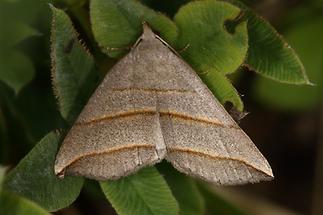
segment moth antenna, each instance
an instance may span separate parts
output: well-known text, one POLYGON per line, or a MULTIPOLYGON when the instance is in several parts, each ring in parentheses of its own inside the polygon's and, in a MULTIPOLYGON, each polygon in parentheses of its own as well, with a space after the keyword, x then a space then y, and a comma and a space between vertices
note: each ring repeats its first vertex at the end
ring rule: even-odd
POLYGON ((180 53, 182 53, 186 51, 190 46, 189 42, 188 44, 186 44, 183 48, 178 51, 180 53))
POLYGON ((123 47, 105 47, 106 50, 111 51, 120 51, 129 50, 133 47, 131 46, 127 46, 123 47))

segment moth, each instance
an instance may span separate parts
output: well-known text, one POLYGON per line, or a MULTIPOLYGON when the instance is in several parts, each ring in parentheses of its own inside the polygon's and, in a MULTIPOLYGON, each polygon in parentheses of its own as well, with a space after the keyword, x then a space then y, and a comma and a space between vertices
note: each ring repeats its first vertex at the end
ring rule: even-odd
POLYGON ((192 68, 146 25, 144 25, 143 33, 138 41, 131 51, 117 63, 107 74, 92 96, 65 138, 57 155, 54 169, 57 176, 69 175, 82 176, 98 180, 115 180, 133 173, 143 167, 153 165, 165 159, 171 163, 177 170, 186 174, 215 184, 228 185, 251 183, 273 179, 273 174, 269 164, 250 139, 229 115, 192 68))

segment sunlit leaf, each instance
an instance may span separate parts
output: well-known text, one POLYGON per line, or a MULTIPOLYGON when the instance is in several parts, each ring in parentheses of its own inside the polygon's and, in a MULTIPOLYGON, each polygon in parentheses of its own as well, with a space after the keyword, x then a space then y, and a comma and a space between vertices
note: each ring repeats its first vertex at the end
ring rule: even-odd
POLYGON ((204 74, 200 74, 200 76, 204 82, 215 96, 222 104, 225 104, 226 102, 230 102, 234 105, 237 110, 242 112, 244 107, 243 103, 238 93, 234 87, 231 83, 229 79, 215 71, 210 70, 208 73, 204 74))
POLYGON ((91 22, 94 35, 97 41, 102 48, 104 52, 113 57, 119 56, 129 50, 132 44, 137 40, 141 33, 142 29, 142 22, 146 21, 157 32, 161 34, 159 35, 171 44, 175 44, 177 36, 177 27, 170 19, 163 15, 154 11, 134 0, 92 0, 90 6, 91 22))
POLYGON ((213 0, 193 2, 183 6, 175 16, 175 21, 179 28, 180 34, 178 42, 178 47, 184 47, 182 55, 196 70, 204 82, 223 105, 226 102, 231 102, 239 111, 243 111, 243 104, 237 92, 225 75, 236 71, 243 62, 245 58, 248 46, 248 41, 246 23, 242 22, 236 26, 232 33, 225 27, 228 21, 233 20, 239 15, 240 10, 230 4, 213 0))
MULTIPOLYGON (((234 33, 229 33, 223 26, 227 20, 234 19, 239 13, 239 9, 226 3, 211 1, 191 4, 183 8, 180 13, 176 15, 175 21, 181 29, 182 39, 177 43, 173 42, 177 39, 177 29, 172 21, 134 1, 120 1, 110 0, 106 1, 100 0, 93 0, 91 3, 91 16, 94 34, 98 43, 112 56, 120 55, 120 49, 128 47, 137 40, 141 29, 142 21, 147 21, 155 31, 159 33, 166 41, 170 41, 174 48, 179 47, 183 47, 188 44, 189 46, 182 54, 189 63, 195 65, 195 69, 206 73, 210 70, 223 73, 234 72, 243 61, 247 50, 247 42, 246 23, 242 23, 237 26, 234 33), (203 15, 204 10, 207 10, 209 16, 205 17, 203 15), (201 29, 195 23, 203 23, 201 29), (208 51, 204 51, 203 47, 207 47, 208 51), (191 9, 197 12, 191 13, 191 9), (190 20, 195 20, 194 24, 190 20), (213 40, 208 40, 209 36, 213 40)), ((241 100, 229 81, 224 77, 220 77, 221 81, 221 85, 226 86, 224 95, 223 90, 215 86, 215 82, 219 82, 213 78, 218 74, 203 75, 203 81, 211 76, 211 79, 206 81, 208 85, 219 99, 223 102, 230 101, 241 111, 243 107, 241 100)))
POLYGON ((240 14, 240 9, 228 3, 212 0, 206 0, 204 1, 197 1, 187 4, 181 8, 175 16, 175 21, 178 26, 180 32, 178 42, 178 46, 184 48, 184 51, 180 54, 199 72, 206 73, 211 69, 216 72, 223 74, 235 72, 245 59, 248 47, 248 37, 247 33, 246 22, 242 22, 236 26, 233 32, 230 32, 226 27, 227 22, 236 18, 240 14))

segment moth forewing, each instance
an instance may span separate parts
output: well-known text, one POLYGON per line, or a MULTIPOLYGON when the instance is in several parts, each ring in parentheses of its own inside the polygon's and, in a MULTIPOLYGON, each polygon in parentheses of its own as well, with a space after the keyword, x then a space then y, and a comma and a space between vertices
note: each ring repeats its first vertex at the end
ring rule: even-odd
POLYGON ((239 127, 205 85, 192 68, 152 32, 148 26, 144 24, 144 31, 139 41, 128 54, 117 63, 106 76, 90 99, 82 112, 63 142, 56 159, 55 174, 67 174, 83 176, 99 180, 116 179, 132 173, 145 166, 154 164, 165 158, 178 170, 192 176, 218 184, 238 184, 268 180, 273 177, 269 164, 249 138, 239 127))

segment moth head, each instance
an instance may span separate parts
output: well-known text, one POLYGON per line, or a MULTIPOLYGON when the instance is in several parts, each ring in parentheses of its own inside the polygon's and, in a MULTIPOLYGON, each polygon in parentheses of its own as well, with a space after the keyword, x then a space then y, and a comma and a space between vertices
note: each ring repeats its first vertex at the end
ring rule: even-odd
POLYGON ((151 29, 149 25, 145 20, 142 24, 143 26, 143 33, 141 37, 141 39, 146 40, 148 40, 155 39, 155 35, 156 36, 154 32, 151 29))

